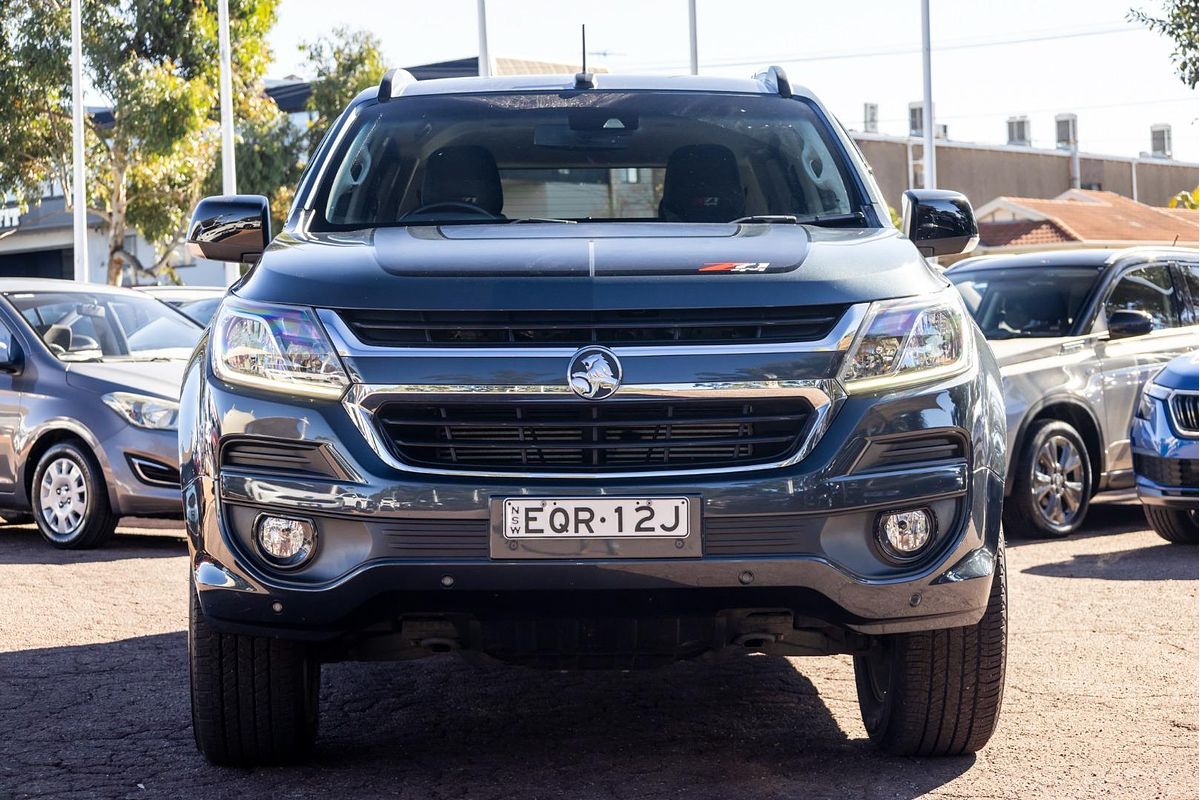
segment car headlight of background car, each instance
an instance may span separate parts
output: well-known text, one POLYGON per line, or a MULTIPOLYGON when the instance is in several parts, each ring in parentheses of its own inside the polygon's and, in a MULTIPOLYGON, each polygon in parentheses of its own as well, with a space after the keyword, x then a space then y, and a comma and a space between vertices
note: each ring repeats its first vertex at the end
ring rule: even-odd
POLYGON ((213 324, 212 364, 215 374, 226 383, 249 386, 270 391, 330 398, 339 397, 350 382, 347 374, 327 337, 312 311, 306 308, 256 303, 228 297, 219 310, 213 324))
POLYGON ((1152 418, 1155 408, 1155 403, 1160 400, 1166 400, 1170 393, 1170 389, 1149 381, 1145 386, 1138 403, 1135 413, 1138 418, 1148 420, 1152 418))
POLYGON ((872 303, 857 337, 847 354, 839 376, 847 392, 864 392, 903 387, 953 376, 966 370, 971 364, 972 340, 969 323, 959 293, 951 287, 933 294, 872 303))
POLYGON ((103 395, 102 400, 128 422, 137 427, 154 430, 177 430, 179 404, 176 402, 146 395, 124 392, 114 392, 103 395))

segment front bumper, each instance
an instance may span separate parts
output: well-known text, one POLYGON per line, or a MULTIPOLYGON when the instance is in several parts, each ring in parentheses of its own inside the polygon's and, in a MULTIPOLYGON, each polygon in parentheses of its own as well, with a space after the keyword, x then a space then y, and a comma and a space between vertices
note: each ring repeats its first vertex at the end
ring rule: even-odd
POLYGON ((710 612, 733 608, 784 608, 797 616, 861 633, 877 634, 975 624, 986 607, 1000 531, 1005 434, 995 370, 973 371, 938 385, 884 395, 846 397, 810 454, 793 466, 744 473, 606 480, 485 478, 405 473, 376 454, 341 404, 287 398, 224 385, 198 359, 185 380, 181 410, 184 492, 194 579, 202 609, 213 625, 224 630, 311 639, 333 639, 412 614, 485 616, 501 608, 545 615, 568 614, 572 597, 602 616, 638 597, 638 614, 673 614, 679 605, 710 612), (500 525, 492 501, 512 495, 585 497, 590 495, 692 496, 699 502, 703 554, 697 558, 605 558, 527 561, 492 559, 486 545, 500 525), (267 441, 319 442, 345 468, 342 477, 321 480, 218 467, 220 442, 245 435, 267 441), (306 516, 318 524, 319 552, 308 567, 288 573, 270 569, 256 554, 250 533, 252 519, 265 510, 306 516), (939 536, 926 557, 908 567, 889 564, 873 544, 875 520, 881 510, 928 506, 938 518, 939 536), (958 432, 966 443, 962 457, 885 469, 856 470, 853 465, 868 443, 881 437, 919 435, 922 431, 958 432), (398 535, 423 522, 453 528, 474 543, 453 556, 395 547, 398 535))
POLYGON ((1174 429, 1166 402, 1156 398, 1151 405, 1150 419, 1134 417, 1131 430, 1131 446, 1134 465, 1137 493, 1142 504, 1181 509, 1195 509, 1200 501, 1200 489, 1196 484, 1197 463, 1200 458, 1200 441, 1193 437, 1182 436, 1174 429))

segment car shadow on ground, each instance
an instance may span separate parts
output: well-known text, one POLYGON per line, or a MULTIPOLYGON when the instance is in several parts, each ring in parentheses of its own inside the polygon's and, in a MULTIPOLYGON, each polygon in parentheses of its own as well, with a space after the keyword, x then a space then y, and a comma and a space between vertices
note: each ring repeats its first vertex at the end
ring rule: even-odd
MULTIPOLYGON (((1087 516, 1080 530, 1068 537, 1070 540, 1117 535, 1145 530, 1149 527, 1143 511, 1135 496, 1124 493, 1112 495, 1100 495, 1090 503, 1087 516)), ((1019 538, 1006 531, 1006 546, 1017 547, 1055 541, 1053 538, 1019 538)))
POLYGON ((192 741, 187 691, 185 635, 177 632, 103 644, 0 653, 0 730, 20 735, 0 735, 0 797, 59 797, 69 795, 168 797, 284 796, 291 798, 353 796, 517 798, 686 797, 695 798, 874 797, 913 798, 937 789, 972 767, 974 757, 932 760, 889 758, 872 749, 861 728, 843 732, 810 681, 786 659, 746 656, 642 672, 549 672, 471 665, 451 656, 404 664, 360 663, 326 665, 322 689, 322 730, 316 752, 304 767, 247 770, 210 768, 198 755, 192 741))
POLYGON ((182 532, 166 531, 142 532, 127 535, 119 533, 102 547, 83 550, 62 550, 49 545, 32 525, 0 527, 0 564, 62 564, 107 562, 133 559, 182 556, 187 554, 187 544, 182 532))
POLYGON ((1084 578, 1112 580, 1197 580, 1200 576, 1200 563, 1195 546, 1165 543, 1110 553, 1073 555, 1069 560, 1032 566, 1022 571, 1027 574, 1049 577, 1084 578))

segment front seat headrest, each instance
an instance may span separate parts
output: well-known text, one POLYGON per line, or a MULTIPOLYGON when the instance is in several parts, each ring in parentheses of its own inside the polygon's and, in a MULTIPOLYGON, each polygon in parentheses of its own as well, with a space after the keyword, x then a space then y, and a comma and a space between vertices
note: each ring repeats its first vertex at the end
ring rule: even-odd
POLYGON ((678 148, 670 156, 665 170, 663 195, 660 205, 660 217, 665 220, 689 222, 728 222, 745 215, 745 197, 736 158, 730 149, 722 145, 709 144, 705 145, 689 145, 678 148))
POLYGON ((68 326, 55 324, 50 327, 43 336, 43 340, 50 348, 59 347, 64 353, 70 351, 73 337, 71 329, 68 326))
POLYGON ((465 203, 476 206, 494 215, 499 215, 503 205, 503 196, 498 168, 494 158, 485 148, 477 146, 452 146, 435 151, 426 161, 421 194, 421 205, 426 206, 442 203, 465 203))

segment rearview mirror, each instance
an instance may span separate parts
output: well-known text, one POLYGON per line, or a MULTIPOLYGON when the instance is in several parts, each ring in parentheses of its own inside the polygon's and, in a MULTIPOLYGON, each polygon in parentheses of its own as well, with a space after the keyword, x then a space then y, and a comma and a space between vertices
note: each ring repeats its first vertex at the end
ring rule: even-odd
POLYGON ((267 198, 257 195, 228 195, 205 198, 196 207, 188 227, 188 244, 198 255, 211 260, 255 263, 271 240, 269 206, 267 198))
POLYGON ((961 193, 943 190, 907 190, 903 196, 903 231, 925 257, 965 254, 974 249, 979 241, 978 229, 973 210, 968 199, 961 193))
POLYGON ((1108 330, 1110 339, 1119 339, 1151 333, 1154 329, 1154 322, 1152 317, 1149 313, 1142 311, 1127 309, 1113 311, 1108 316, 1108 330))

